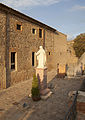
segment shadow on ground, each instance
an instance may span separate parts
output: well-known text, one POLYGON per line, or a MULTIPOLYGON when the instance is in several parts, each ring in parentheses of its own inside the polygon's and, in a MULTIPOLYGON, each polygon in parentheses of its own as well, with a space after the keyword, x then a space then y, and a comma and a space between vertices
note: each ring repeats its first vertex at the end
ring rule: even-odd
POLYGON ((69 91, 76 90, 78 90, 80 87, 81 83, 81 79, 69 79, 65 78, 65 79, 58 78, 55 76, 48 84, 48 86, 51 90, 53 93, 48 99, 43 101, 44 100, 41 100, 37 102, 33 102, 32 99, 27 96, 22 99, 21 101, 13 103, 11 108, 6 111, 4 111, 4 112, 0 118, 0 120, 63 120, 63 119, 65 115, 68 110, 68 101, 69 103, 68 95, 69 91))
POLYGON ((85 93, 85 79, 84 79, 82 84, 80 88, 80 91, 84 91, 85 93))

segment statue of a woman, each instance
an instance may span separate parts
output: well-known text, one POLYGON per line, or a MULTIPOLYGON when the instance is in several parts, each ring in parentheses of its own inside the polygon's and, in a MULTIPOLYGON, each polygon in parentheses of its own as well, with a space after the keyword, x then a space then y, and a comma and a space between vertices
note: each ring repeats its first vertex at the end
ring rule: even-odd
POLYGON ((41 45, 40 48, 40 49, 36 54, 38 62, 38 64, 37 68, 44 68, 46 64, 46 55, 45 51, 41 45))

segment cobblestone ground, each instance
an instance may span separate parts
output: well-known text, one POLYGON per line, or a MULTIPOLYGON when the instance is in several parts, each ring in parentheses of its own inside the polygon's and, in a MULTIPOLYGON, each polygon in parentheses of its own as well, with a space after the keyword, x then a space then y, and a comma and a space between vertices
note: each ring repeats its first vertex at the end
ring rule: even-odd
POLYGON ((0 120, 63 120, 65 115, 68 110, 68 100, 69 102, 68 95, 69 91, 76 90, 78 90, 80 87, 82 83, 82 79, 81 78, 71 79, 69 78, 68 80, 67 78, 63 79, 58 78, 54 75, 56 75, 56 71, 52 71, 48 73, 48 85, 53 93, 47 100, 41 100, 38 102, 33 102, 31 98, 27 96, 30 94, 32 79, 29 80, 18 84, 11 87, 7 89, 0 91, 0 120))

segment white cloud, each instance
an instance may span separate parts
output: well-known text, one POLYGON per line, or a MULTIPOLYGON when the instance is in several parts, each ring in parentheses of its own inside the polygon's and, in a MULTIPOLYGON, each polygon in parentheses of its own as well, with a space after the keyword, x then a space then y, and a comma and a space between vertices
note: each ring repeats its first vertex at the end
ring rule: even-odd
POLYGON ((74 6, 69 10, 71 11, 84 10, 85 10, 85 6, 76 5, 74 6))
POLYGON ((0 2, 7 5, 12 7, 17 8, 19 7, 20 8, 32 6, 46 5, 48 5, 46 6, 51 5, 57 3, 58 3, 63 0, 0 0, 0 2))

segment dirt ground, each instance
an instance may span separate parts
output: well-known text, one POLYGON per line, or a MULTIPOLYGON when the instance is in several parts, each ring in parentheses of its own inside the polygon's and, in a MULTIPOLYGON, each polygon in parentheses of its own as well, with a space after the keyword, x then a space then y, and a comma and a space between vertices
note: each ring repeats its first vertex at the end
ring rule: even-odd
POLYGON ((63 120, 65 115, 68 110, 68 104, 69 100, 68 95, 69 91, 76 90, 78 90, 80 87, 82 83, 82 79, 80 78, 61 78, 57 78, 56 75, 56 71, 52 71, 48 73, 48 86, 51 90, 54 93, 46 100, 41 100, 37 102, 33 102, 31 98, 29 97, 28 97, 30 93, 31 89, 32 81, 32 79, 22 82, 11 87, 7 89, 3 90, 0 91, 0 120, 63 120))

